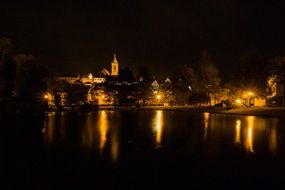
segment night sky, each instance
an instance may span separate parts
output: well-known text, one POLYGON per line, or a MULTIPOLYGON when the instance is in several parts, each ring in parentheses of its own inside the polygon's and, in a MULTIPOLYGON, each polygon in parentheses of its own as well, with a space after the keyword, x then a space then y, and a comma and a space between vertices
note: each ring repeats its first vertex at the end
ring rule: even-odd
POLYGON ((285 49, 285 1, 244 0, 213 0, 181 1, 130 0, 74 1, 55 2, 47 1, 24 1, 6 0, 6 2, 1 1, 0 12, 0 37, 6 36, 11 39, 14 45, 15 53, 29 53, 34 55, 38 61, 47 66, 53 72, 96 73, 104 67, 110 70, 110 64, 114 52, 116 52, 120 66, 128 66, 134 69, 140 65, 146 65, 157 75, 167 75, 179 64, 194 64, 203 50, 208 50, 214 62, 222 72, 230 71, 236 63, 241 54, 253 49, 262 55, 270 55, 285 49))

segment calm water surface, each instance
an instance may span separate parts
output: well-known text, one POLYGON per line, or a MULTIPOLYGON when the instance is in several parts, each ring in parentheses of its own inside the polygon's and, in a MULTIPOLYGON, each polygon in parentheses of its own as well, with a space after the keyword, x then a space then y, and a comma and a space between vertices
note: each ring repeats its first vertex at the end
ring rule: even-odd
POLYGON ((284 186, 285 172, 285 118, 279 118, 244 116, 224 114, 199 113, 176 111, 158 111, 101 111, 83 114, 67 112, 58 113, 50 111, 46 120, 26 119, 13 120, 6 117, 3 138, 4 159, 2 161, 5 175, 11 180, 16 179, 27 185, 42 189, 53 189, 58 186, 63 188, 72 187, 99 187, 105 189, 115 189, 128 188, 133 189, 142 188, 147 189, 169 187, 177 188, 192 187, 202 188, 209 184, 217 187, 234 188, 238 189, 250 186, 270 189, 284 186))

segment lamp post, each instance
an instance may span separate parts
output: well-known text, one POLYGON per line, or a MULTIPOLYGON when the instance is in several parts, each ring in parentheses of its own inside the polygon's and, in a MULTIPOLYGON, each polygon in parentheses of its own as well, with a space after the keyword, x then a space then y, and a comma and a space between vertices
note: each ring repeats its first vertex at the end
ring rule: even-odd
POLYGON ((253 95, 253 92, 250 91, 246 94, 248 94, 248 107, 251 107, 251 99, 253 95))
POLYGON ((157 103, 160 104, 161 100, 161 95, 159 94, 156 95, 157 103))

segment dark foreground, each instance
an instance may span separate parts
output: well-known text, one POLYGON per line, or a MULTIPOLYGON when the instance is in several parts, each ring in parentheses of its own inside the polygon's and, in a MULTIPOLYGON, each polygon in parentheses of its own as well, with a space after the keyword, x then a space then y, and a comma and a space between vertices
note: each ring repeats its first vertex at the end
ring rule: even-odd
POLYGON ((202 188, 216 188, 239 189, 243 188, 270 189, 285 188, 285 137, 284 118, 277 118, 200 113, 169 111, 120 111, 100 111, 87 114, 69 113, 49 113, 47 120, 23 117, 19 118, 1 118, 1 171, 2 181, 0 189, 53 189, 150 189, 173 188, 177 189, 202 188))

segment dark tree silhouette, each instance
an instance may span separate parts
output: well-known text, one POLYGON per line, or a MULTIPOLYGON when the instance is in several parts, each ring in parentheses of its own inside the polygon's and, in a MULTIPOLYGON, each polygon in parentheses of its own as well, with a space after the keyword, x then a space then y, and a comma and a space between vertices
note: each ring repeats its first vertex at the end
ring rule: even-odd
POLYGON ((19 101, 22 102, 22 108, 20 109, 27 111, 31 111, 39 109, 41 110, 45 109, 45 102, 43 97, 47 90, 47 82, 48 74, 46 69, 36 62, 36 59, 32 55, 21 54, 14 56, 14 61, 16 65, 16 72, 15 89, 16 95, 19 101))
POLYGON ((249 50, 244 53, 242 53, 238 61, 237 66, 233 72, 232 75, 232 79, 230 83, 232 83, 234 87, 243 90, 248 90, 255 91, 256 94, 263 95, 265 94, 266 85, 265 81, 266 77, 265 60, 256 50, 249 50), (257 68, 258 65, 258 70, 257 68))
POLYGON ((271 68, 269 74, 273 74, 277 76, 276 80, 278 80, 274 82, 280 83, 282 85, 283 89, 283 96, 281 102, 282 106, 285 106, 285 56, 279 56, 281 57, 277 57, 271 60, 271 68))
POLYGON ((150 86, 151 88, 151 81, 152 83, 151 76, 150 72, 148 68, 144 66, 140 66, 138 69, 137 74, 137 78, 138 84, 137 86, 135 95, 137 100, 142 101, 142 105, 144 106, 146 105, 146 101, 151 97, 152 92, 150 86))
POLYGON ((221 80, 219 75, 219 71, 212 61, 209 55, 206 51, 204 51, 201 56, 200 60, 199 61, 199 65, 201 81, 204 83, 205 87, 210 89, 211 90, 215 91, 219 90, 221 80))
POLYGON ((71 84, 73 85, 68 85, 66 89, 67 97, 67 102, 70 104, 78 103, 79 102, 83 102, 83 103, 87 101, 87 96, 89 88, 89 87, 82 84, 71 84))
MULTIPOLYGON (((200 59, 199 62, 200 81, 202 82, 202 86, 204 87, 206 92, 210 98, 209 94, 211 93, 215 93, 219 92, 220 88, 220 84, 221 80, 219 75, 219 71, 212 61, 209 55, 206 51, 203 51, 200 59)), ((209 97, 209 105, 211 106, 211 102, 209 97)))
POLYGON ((0 38, 0 102, 6 101, 6 100, 11 98, 13 90, 14 90, 15 70, 15 65, 12 60, 12 54, 11 56, 12 49, 12 45, 11 41, 7 38, 0 38))
POLYGON ((119 80, 125 82, 130 82, 134 81, 134 75, 132 70, 128 67, 125 67, 119 70, 119 80))

